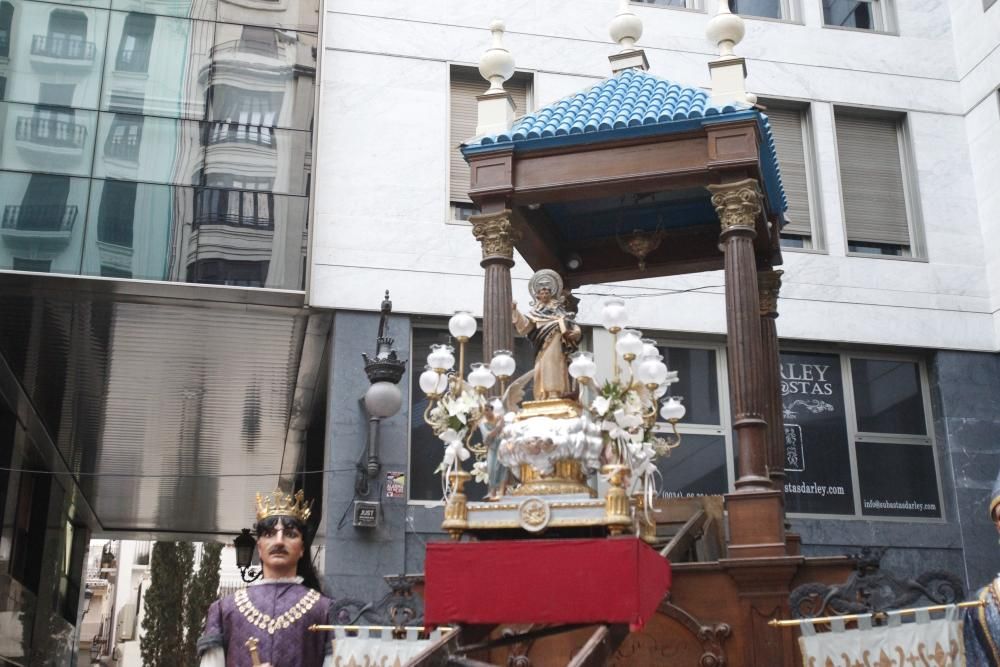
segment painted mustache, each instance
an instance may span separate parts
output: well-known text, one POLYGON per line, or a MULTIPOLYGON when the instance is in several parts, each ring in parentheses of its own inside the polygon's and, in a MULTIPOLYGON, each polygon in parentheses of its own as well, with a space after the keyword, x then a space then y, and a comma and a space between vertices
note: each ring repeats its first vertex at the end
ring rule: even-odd
POLYGON ((288 553, 286 548, 280 545, 276 545, 271 547, 268 551, 269 555, 283 554, 287 555, 288 553))

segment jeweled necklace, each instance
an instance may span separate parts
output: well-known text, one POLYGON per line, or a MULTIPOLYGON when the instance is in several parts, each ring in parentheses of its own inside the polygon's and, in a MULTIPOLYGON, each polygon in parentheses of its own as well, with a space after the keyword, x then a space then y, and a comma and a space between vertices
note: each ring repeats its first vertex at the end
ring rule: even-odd
POLYGON ((248 596, 246 589, 241 589, 235 593, 235 602, 240 613, 252 624, 261 629, 266 629, 272 636, 277 629, 286 629, 305 615, 315 604, 320 598, 318 591, 310 590, 294 605, 287 611, 275 618, 258 610, 248 596))

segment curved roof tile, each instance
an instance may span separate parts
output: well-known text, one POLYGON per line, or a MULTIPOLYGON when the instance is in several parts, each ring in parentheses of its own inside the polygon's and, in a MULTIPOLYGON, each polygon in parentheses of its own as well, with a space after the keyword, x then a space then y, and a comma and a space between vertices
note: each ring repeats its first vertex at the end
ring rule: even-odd
POLYGON ((772 203, 778 204, 783 212, 787 207, 770 124, 766 115, 754 110, 750 105, 735 103, 712 107, 709 94, 700 88, 686 87, 637 69, 627 69, 584 90, 564 98, 517 120, 509 130, 476 138, 464 144, 462 148, 479 149, 495 145, 513 143, 527 149, 532 141, 628 129, 665 124, 664 131, 669 132, 671 123, 706 118, 751 112, 759 118, 764 144, 761 157, 764 184, 772 203))

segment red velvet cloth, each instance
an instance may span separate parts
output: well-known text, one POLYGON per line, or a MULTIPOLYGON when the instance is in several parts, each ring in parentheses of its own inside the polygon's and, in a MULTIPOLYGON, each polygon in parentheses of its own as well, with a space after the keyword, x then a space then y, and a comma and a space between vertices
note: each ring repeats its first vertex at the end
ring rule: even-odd
POLYGON ((467 542, 435 542, 427 545, 425 564, 425 623, 434 626, 445 624, 525 624, 627 623, 633 631, 640 629, 653 614, 670 587, 671 575, 670 563, 638 538, 526 540, 467 542))

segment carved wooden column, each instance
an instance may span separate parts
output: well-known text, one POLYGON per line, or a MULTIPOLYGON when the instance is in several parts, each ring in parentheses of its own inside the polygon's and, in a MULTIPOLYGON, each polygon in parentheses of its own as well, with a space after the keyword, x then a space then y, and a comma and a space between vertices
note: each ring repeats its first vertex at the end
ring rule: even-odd
POLYGON ((512 226, 510 209, 470 216, 473 233, 482 246, 482 256, 481 265, 485 271, 483 323, 483 361, 488 363, 497 349, 513 350, 513 328, 511 312, 512 298, 511 275, 510 270, 514 263, 513 258, 514 245, 519 239, 519 233, 512 226))
POLYGON ((772 488, 766 472, 767 460, 766 426, 763 395, 763 361, 755 255, 753 245, 756 221, 762 211, 760 190, 756 180, 748 179, 721 185, 708 185, 712 200, 722 225, 720 240, 725 259, 725 284, 728 360, 733 423, 738 443, 739 468, 736 483, 737 490, 766 490, 772 488))
POLYGON ((767 462, 768 476, 774 489, 783 493, 785 476, 784 465, 785 461, 784 446, 783 409, 780 388, 780 364, 778 343, 776 331, 777 301, 781 285, 782 270, 766 269, 757 273, 760 308, 762 348, 764 364, 765 404, 765 416, 768 423, 768 453, 767 462))
POLYGON ((780 492, 773 490, 767 471, 769 445, 765 412, 766 369, 761 332, 760 312, 754 244, 756 223, 762 212, 762 196, 757 180, 747 179, 708 187, 721 224, 721 246, 724 254, 728 364, 733 423, 736 436, 739 459, 735 493, 726 495, 726 504, 729 515, 729 535, 728 554, 730 558, 743 558, 784 556, 785 546, 782 500, 780 492))

